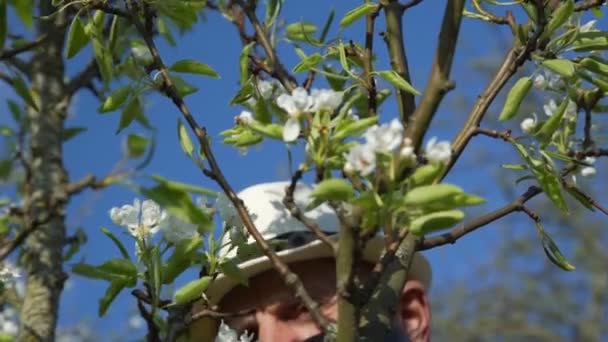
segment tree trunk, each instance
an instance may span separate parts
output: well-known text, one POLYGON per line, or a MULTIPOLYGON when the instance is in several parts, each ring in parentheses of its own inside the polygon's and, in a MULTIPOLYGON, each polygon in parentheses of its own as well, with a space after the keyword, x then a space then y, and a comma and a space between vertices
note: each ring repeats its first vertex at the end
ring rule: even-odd
MULTIPOLYGON (((62 148, 62 133, 70 99, 65 90, 64 76, 63 50, 66 27, 66 10, 47 20, 43 19, 37 20, 38 36, 45 34, 49 37, 40 48, 34 51, 29 69, 32 88, 40 111, 30 108, 28 112, 29 122, 29 153, 28 157, 29 167, 24 194, 29 224, 39 224, 26 240, 24 247, 24 263, 27 275, 26 292, 21 314, 20 341, 54 341, 60 296, 67 275, 63 271, 62 253, 66 235, 65 222, 65 208, 68 198, 66 191, 67 175, 63 165, 62 148)), ((54 12, 51 1, 41 0, 39 4, 39 16, 45 16, 54 12)))

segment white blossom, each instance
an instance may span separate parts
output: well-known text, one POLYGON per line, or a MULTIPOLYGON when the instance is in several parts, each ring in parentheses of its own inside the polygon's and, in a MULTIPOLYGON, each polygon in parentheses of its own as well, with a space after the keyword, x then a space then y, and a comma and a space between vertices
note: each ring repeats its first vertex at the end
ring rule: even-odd
POLYGON ((215 339, 215 342, 253 342, 255 337, 254 333, 249 334, 246 330, 239 338, 237 331, 232 329, 227 325, 226 325, 222 319, 219 329, 218 333, 215 339))
MULTIPOLYGON (((543 109, 545 114, 550 117, 557 111, 559 107, 554 99, 551 99, 548 103, 543 106, 543 109)), ((575 102, 570 99, 567 99, 568 103, 564 114, 567 117, 571 118, 575 116, 576 116, 577 110, 577 106, 575 102)))
POLYGON ((162 210, 158 204, 151 200, 146 200, 141 203, 139 199, 135 198, 133 204, 134 205, 123 205, 121 208, 115 207, 110 210, 110 216, 114 223, 127 228, 132 236, 139 238, 154 234, 159 230, 159 223, 166 219, 167 215, 166 211, 162 210))
POLYGON ((363 136, 366 140, 366 144, 372 149, 377 152, 391 152, 401 145, 403 137, 403 127, 400 121, 395 118, 390 123, 381 125, 382 126, 375 125, 367 129, 363 136))
POLYGON ((197 225, 186 222, 173 215, 167 215, 163 221, 159 225, 162 232, 165 240, 174 244, 184 239, 191 239, 198 236, 197 225))
POLYGON ((257 82, 257 88, 260 93, 261 97, 265 99, 270 99, 272 95, 273 91, 273 85, 270 81, 261 80, 257 82))
POLYGON ((425 153, 426 159, 432 162, 445 162, 449 160, 452 154, 451 145, 449 141, 437 141, 437 137, 432 137, 427 143, 425 149, 425 153))
POLYGON ((243 111, 235 118, 235 122, 238 124, 248 125, 249 124, 253 121, 253 114, 249 111, 243 111))
POLYGON ((521 128, 524 133, 529 134, 534 130, 537 124, 537 117, 536 113, 532 113, 533 117, 529 117, 523 120, 520 125, 521 128))
POLYGON ((587 164, 589 165, 582 168, 581 168, 579 172, 582 177, 590 178, 596 175, 597 171, 595 167, 591 166, 589 166, 594 164, 596 160, 596 158, 592 157, 587 157, 582 161, 587 164))
POLYGON ((328 110, 333 112, 341 103, 343 99, 343 92, 337 92, 331 89, 313 89, 310 95, 314 103, 311 109, 312 112, 316 112, 322 110, 328 110))
POLYGON ((596 31, 595 26, 597 22, 597 20, 591 20, 579 27, 579 32, 587 32, 596 31))
POLYGON ((559 75, 549 70, 544 69, 544 74, 539 74, 534 78, 533 83, 534 86, 539 89, 544 90, 548 88, 553 89, 557 89, 561 88, 565 85, 563 78, 559 75))
POLYGON ((345 172, 359 172, 361 175, 366 176, 370 174, 374 171, 376 164, 376 155, 374 150, 371 146, 367 145, 356 145, 351 148, 347 154, 345 155, 346 161, 344 168, 345 172))
POLYGON ((347 112, 347 119, 349 119, 353 121, 358 121, 360 119, 358 115, 354 113, 353 109, 351 107, 347 112))
POLYGON ((314 101, 304 88, 300 87, 294 89, 291 95, 286 94, 282 94, 277 98, 276 102, 279 107, 286 111, 289 117, 285 124, 283 132, 283 140, 286 142, 291 142, 296 140, 300 131, 300 125, 299 118, 302 113, 310 111, 314 104, 314 101))
POLYGON ((554 99, 551 99, 547 104, 543 105, 543 110, 546 115, 550 117, 552 116, 557 109, 558 107, 554 99))
POLYGON ((1 269, 0 270, 0 281, 3 283, 7 283, 11 282, 15 280, 21 276, 21 273, 19 269, 8 261, 4 261, 4 262, 1 269))
POLYGON ((399 153, 402 158, 410 161, 414 161, 416 159, 416 155, 414 150, 414 146, 412 144, 412 140, 409 138, 404 138, 403 142, 402 147, 399 153))
POLYGON ((131 53, 132 55, 138 63, 146 65, 151 63, 153 59, 148 47, 140 43, 134 43, 132 47, 131 48, 131 53))

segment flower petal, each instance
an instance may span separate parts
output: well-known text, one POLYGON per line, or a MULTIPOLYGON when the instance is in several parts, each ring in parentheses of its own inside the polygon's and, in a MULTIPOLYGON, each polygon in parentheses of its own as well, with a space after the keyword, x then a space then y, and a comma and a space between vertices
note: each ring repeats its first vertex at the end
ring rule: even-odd
POLYGON ((298 119, 293 117, 287 120, 284 127, 283 134, 283 140, 286 142, 291 142, 295 141, 298 137, 300 133, 300 123, 298 119))

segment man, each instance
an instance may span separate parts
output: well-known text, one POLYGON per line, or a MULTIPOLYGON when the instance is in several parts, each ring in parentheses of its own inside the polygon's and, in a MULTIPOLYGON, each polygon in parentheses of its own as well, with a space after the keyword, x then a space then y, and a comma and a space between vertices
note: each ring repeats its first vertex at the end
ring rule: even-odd
MULTIPOLYGON (((290 342, 311 341, 323 341, 321 331, 309 314, 278 274, 265 256, 246 256, 240 250, 238 257, 236 248, 225 247, 220 251, 220 255, 234 260, 248 281, 247 286, 240 284, 238 280, 221 274, 205 293, 209 303, 217 306, 219 312, 233 314, 223 317, 224 323, 240 335, 246 331, 255 335, 253 341, 269 342, 282 341, 290 342)), ((331 249, 320 241, 302 224, 292 217, 282 202, 288 182, 258 184, 239 193, 260 232, 274 247, 280 258, 297 274, 312 298, 320 304, 322 313, 330 320, 335 321, 337 317, 337 308, 335 262, 331 249)), ((430 266, 424 257, 416 253, 409 277, 402 291, 389 341, 430 341, 430 308, 425 294, 430 285, 431 275, 430 266)), ((322 205, 306 213, 307 217, 316 221, 326 234, 333 236, 339 233, 339 222, 332 208, 322 205)), ((357 272, 364 278, 378 260, 383 249, 384 239, 380 235, 367 243, 362 255, 364 261, 357 272)), ((189 333, 190 341, 212 341, 218 328, 207 318, 192 323, 189 333)), ((294 193, 294 202, 302 209, 308 204, 311 189, 299 184, 294 193)), ((223 212, 223 220, 235 222, 234 214, 223 212)), ((221 246, 227 246, 230 241, 230 234, 226 234, 221 246)), ((253 238, 249 237, 248 244, 255 244, 253 238)), ((200 305, 195 305, 194 312, 200 309, 200 305)))

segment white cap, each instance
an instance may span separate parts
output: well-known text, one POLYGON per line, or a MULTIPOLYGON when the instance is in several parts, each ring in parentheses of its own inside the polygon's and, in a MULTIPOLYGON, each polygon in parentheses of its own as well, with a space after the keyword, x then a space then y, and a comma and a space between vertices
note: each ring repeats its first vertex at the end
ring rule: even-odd
MULTIPOLYGON (((283 203, 285 192, 290 182, 275 182, 259 184, 246 188, 237 195, 244 203, 253 220, 254 224, 266 241, 284 237, 295 242, 296 247, 289 247, 277 252, 278 257, 287 264, 302 261, 335 256, 330 247, 317 239, 313 240, 302 238, 310 233, 309 229, 291 215, 283 203)), ((225 248, 219 251, 220 257, 234 258, 244 277, 251 278, 274 267, 266 256, 260 256, 247 260, 236 259, 236 249, 225 248)), ((325 203, 312 210, 305 212, 306 217, 315 221, 325 233, 336 239, 339 232, 339 222, 334 210, 325 203)), ((206 295, 212 305, 219 303, 223 296, 240 283, 236 280, 221 273, 206 291, 206 295)), ((420 253, 416 253, 408 277, 420 281, 427 290, 431 283, 431 271, 429 263, 420 253)), ((384 238, 378 235, 367 242, 362 255, 362 259, 371 263, 377 263, 384 248, 384 238)), ((308 186, 299 183, 294 192, 294 202, 303 212, 309 201, 309 196, 312 189, 308 186)), ((230 234, 226 234, 220 245, 225 245, 230 242, 230 234)), ((252 236, 248 236, 248 243, 256 243, 252 236)))

